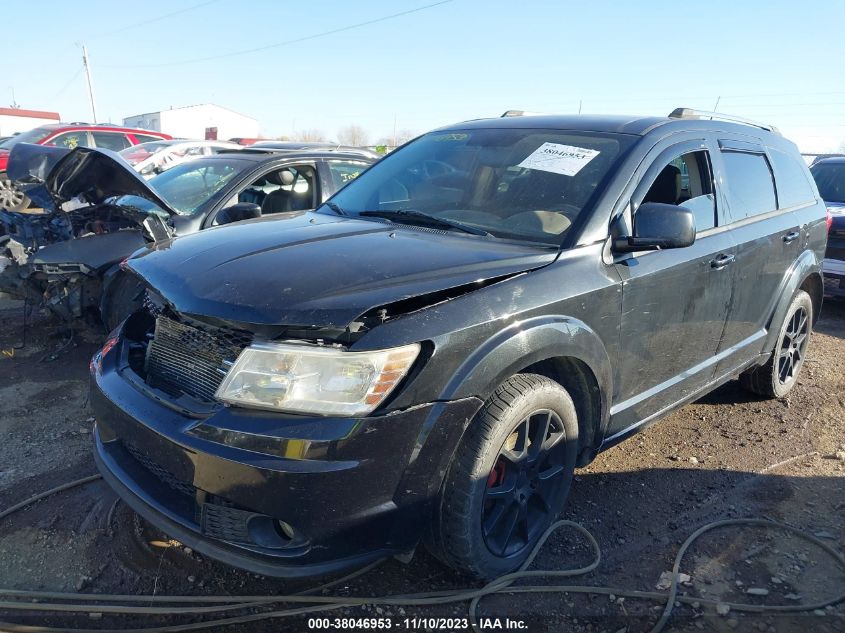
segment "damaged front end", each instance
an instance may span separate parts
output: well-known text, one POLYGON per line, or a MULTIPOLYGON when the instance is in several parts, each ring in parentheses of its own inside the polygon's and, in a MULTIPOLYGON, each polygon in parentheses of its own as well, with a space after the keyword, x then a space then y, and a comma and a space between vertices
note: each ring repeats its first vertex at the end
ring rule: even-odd
POLYGON ((171 212, 157 194, 127 166, 105 151, 88 148, 69 150, 21 143, 14 148, 9 159, 8 173, 40 209, 35 208, 24 212, 0 211, 0 218, 6 234, 0 242, 0 291, 47 309, 66 320, 78 318, 99 308, 104 274, 124 258, 150 241, 168 238, 173 234, 167 222, 171 212), (158 213, 150 213, 131 204, 133 198, 143 198, 156 206, 158 213))

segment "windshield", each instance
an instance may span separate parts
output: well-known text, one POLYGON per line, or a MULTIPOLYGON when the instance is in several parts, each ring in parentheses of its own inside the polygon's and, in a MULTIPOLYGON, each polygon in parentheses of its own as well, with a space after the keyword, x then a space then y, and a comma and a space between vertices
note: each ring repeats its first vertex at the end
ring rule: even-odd
MULTIPOLYGON (((152 178, 148 182, 165 201, 178 213, 186 215, 193 215, 199 212, 202 206, 251 163, 240 160, 201 159, 179 165, 152 178)), ((135 196, 122 196, 115 200, 115 204, 126 204, 147 212, 155 213, 158 208, 155 204, 135 196)))
POLYGON ((392 221, 414 223, 421 213, 444 221, 485 232, 497 237, 561 244, 568 230, 589 207, 594 197, 622 153, 633 144, 636 138, 628 135, 537 129, 473 129, 464 131, 432 132, 380 160, 330 200, 336 211, 355 216, 382 216, 392 221), (404 210, 415 214, 395 213, 404 210))
POLYGON ((821 197, 824 201, 829 202, 845 203, 845 162, 838 162, 834 163, 820 163, 811 168, 811 172, 816 182, 821 197))
POLYGON ((23 142, 28 143, 37 144, 53 132, 51 129, 37 128, 18 134, 0 143, 0 149, 5 149, 10 150, 15 144, 23 142))

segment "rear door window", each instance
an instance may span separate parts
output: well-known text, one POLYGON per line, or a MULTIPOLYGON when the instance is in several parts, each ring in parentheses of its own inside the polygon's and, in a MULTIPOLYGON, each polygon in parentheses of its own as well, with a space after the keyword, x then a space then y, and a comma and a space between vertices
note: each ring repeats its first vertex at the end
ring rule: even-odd
POLYGON ((329 160, 327 162, 331 176, 332 182, 335 190, 338 190, 357 177, 360 173, 366 169, 368 165, 362 162, 357 162, 337 160, 329 160))
POLYGON ((118 152, 132 145, 132 144, 124 133, 108 132, 102 132, 96 131, 91 133, 96 147, 103 148, 118 152))
POLYGON ((723 151, 721 155, 726 174, 727 186, 732 217, 736 221, 762 214, 775 210, 777 206, 772 172, 765 155, 747 152, 723 151))

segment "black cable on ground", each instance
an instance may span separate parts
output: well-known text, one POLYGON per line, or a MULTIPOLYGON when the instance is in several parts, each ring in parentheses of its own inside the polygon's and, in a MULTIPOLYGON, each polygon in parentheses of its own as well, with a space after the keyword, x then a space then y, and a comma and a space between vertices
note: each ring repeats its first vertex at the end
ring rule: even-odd
MULTIPOLYGON (((50 633, 69 630, 75 633, 171 633, 213 628, 366 605, 423 606, 469 602, 469 617, 474 629, 480 631, 475 616, 479 601, 486 596, 496 594, 547 593, 576 593, 610 595, 665 602, 663 613, 650 633, 659 633, 668 622, 676 603, 725 604, 733 611, 758 613, 811 611, 845 601, 845 592, 831 599, 812 604, 768 605, 723 602, 709 599, 678 595, 679 570, 685 554, 695 541, 707 532, 725 527, 748 526, 786 531, 824 549, 845 572, 845 558, 831 545, 801 529, 764 519, 746 518, 715 521, 701 527, 687 538, 676 555, 672 571, 672 582, 668 592, 641 591, 619 588, 578 585, 528 585, 512 586, 514 582, 530 578, 560 578, 584 575, 596 569, 601 559, 600 548, 592 534, 579 524, 565 520, 557 521, 546 530, 526 560, 517 571, 502 576, 479 588, 436 591, 384 596, 317 596, 312 594, 348 581, 369 571, 379 563, 374 563, 335 581, 292 595, 223 596, 137 596, 113 594, 91 594, 0 589, 0 595, 13 599, 0 601, 0 609, 57 612, 91 612, 139 615, 197 615, 266 607, 273 604, 298 604, 302 606, 237 615, 181 624, 128 629, 103 629, 57 628, 0 622, 0 627, 12 633, 50 633), (550 535, 562 527, 572 528, 586 538, 594 553, 593 561, 584 567, 566 570, 528 570, 550 535), (173 604, 212 605, 178 607, 173 604), (131 604, 143 601, 147 606, 131 604), (149 606, 155 603, 171 606, 149 606), (58 602, 39 602, 52 599, 58 602)), ((1 519, 34 502, 56 493, 97 480, 101 476, 93 475, 48 490, 0 512, 1 519)))

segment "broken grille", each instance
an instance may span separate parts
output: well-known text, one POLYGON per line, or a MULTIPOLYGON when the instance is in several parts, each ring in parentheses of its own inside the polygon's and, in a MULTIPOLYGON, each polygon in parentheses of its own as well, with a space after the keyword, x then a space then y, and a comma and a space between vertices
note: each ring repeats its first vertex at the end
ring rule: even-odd
POLYGON ((156 319, 154 335, 147 349, 146 360, 146 376, 148 384, 175 395, 184 393, 207 402, 213 401, 215 393, 231 364, 235 361, 242 350, 251 343, 251 334, 223 328, 201 327, 184 323, 159 315, 156 319))

